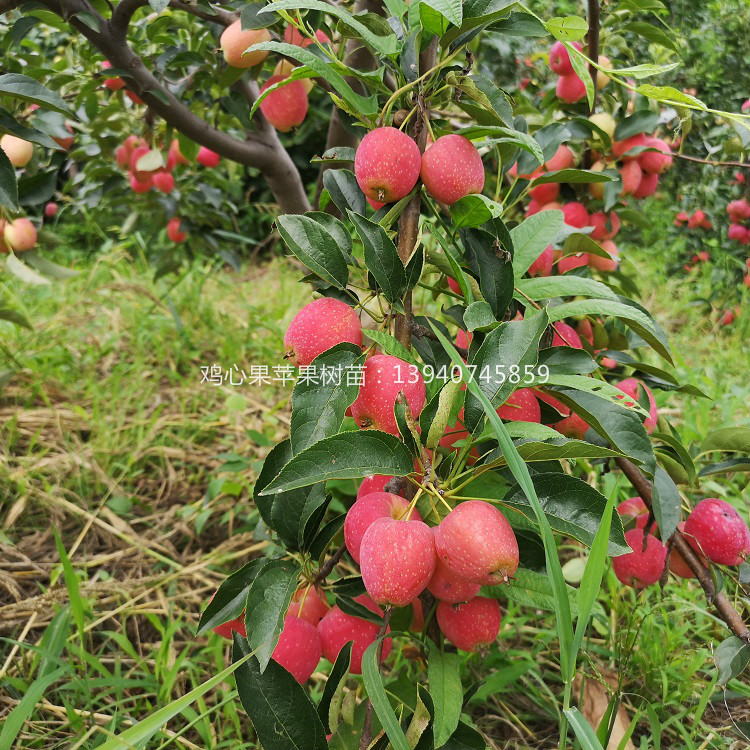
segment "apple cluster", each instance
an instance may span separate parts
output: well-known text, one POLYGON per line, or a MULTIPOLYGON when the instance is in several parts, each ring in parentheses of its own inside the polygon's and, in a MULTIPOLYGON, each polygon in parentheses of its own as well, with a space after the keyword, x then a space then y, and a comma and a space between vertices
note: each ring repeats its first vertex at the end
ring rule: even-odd
MULTIPOLYGON (((127 170, 130 187, 137 194, 147 193, 153 188, 165 194, 170 194, 175 188, 174 170, 179 166, 190 164, 189 160, 182 154, 177 140, 171 141, 166 160, 158 149, 152 149, 144 139, 135 135, 131 135, 114 151, 117 165, 127 170)), ((200 147, 195 160, 204 167, 211 168, 218 166, 220 159, 218 154, 205 147, 200 147)), ((183 242, 187 236, 181 229, 181 221, 179 217, 172 217, 167 224, 167 236, 172 242, 179 243, 183 242)))
MULTIPOLYGON (((37 229, 33 222, 27 217, 20 217, 11 221, 0 218, 0 253, 6 254, 12 252, 16 253, 26 251, 35 247, 37 243, 37 229)), ((5 134, 0 139, 0 147, 14 168, 21 169, 28 165, 34 154, 34 148, 32 143, 11 134, 5 134)))
MULTIPOLYGON (((265 95, 259 106, 266 120, 275 128, 281 132, 287 132, 303 123, 308 111, 308 96, 313 84, 309 78, 285 82, 293 72, 294 67, 287 59, 282 59, 278 63, 272 76, 267 79, 260 89, 261 95, 278 84, 282 84, 265 95)), ((241 69, 252 68, 264 62, 269 53, 265 50, 247 51, 251 46, 272 40, 268 29, 243 29, 240 19, 227 27, 221 35, 220 44, 227 65, 241 69)), ((300 47, 306 48, 314 44, 323 45, 332 45, 331 39, 321 30, 316 30, 313 38, 305 37, 294 25, 287 25, 284 34, 284 42, 300 47)))
MULTIPOLYGON (((739 243, 744 246, 750 245, 750 204, 746 199, 742 198, 730 201, 727 205, 726 209, 730 222, 728 233, 728 238, 739 243)), ((750 276, 746 275, 745 280, 745 285, 750 287, 750 276)))
POLYGON ((484 186, 485 174, 481 156, 469 139, 457 134, 448 134, 428 143, 425 151, 422 155, 415 141, 402 131, 392 126, 376 128, 365 135, 355 153, 354 172, 358 183, 372 208, 377 211, 386 204, 396 202, 407 196, 414 188, 420 178, 428 194, 441 204, 450 206, 467 195, 481 193, 484 186))
MULTIPOLYGON (((659 532, 657 523, 650 521, 648 508, 640 497, 633 497, 618 505, 618 511, 626 528, 625 538, 632 552, 613 559, 613 568, 617 578, 624 584, 641 590, 656 583, 661 579, 666 566, 676 576, 682 578, 695 578, 694 573, 676 549, 669 549, 657 536, 659 532)), ((697 503, 686 519, 678 524, 678 529, 704 564, 708 561, 717 565, 734 566, 742 564, 750 555, 750 531, 746 523, 730 504, 717 498, 706 498, 697 503)))
MULTIPOLYGON (((549 54, 549 68, 559 76, 556 86, 556 94, 558 98, 567 103, 574 103, 583 99, 586 95, 586 88, 584 82, 574 70, 569 51, 564 42, 558 41, 552 45, 549 54)), ((611 79, 599 70, 596 79, 596 87, 600 90, 606 87, 611 79)), ((610 65, 610 60, 605 56, 599 56, 598 63, 603 66, 610 65)), ((583 50, 582 44, 573 41, 572 46, 579 51, 583 50)))

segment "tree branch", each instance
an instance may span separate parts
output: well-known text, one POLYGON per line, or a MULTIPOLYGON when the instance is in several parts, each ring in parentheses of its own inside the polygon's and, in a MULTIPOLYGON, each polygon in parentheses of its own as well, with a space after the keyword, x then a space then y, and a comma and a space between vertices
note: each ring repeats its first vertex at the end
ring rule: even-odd
POLYGON ((672 152, 673 157, 696 163, 704 164, 712 166, 741 168, 750 169, 750 162, 724 161, 716 161, 682 154, 678 152, 672 152))
MULTIPOLYGON (((299 213, 309 210, 310 204, 299 174, 289 155, 281 144, 275 131, 269 128, 244 141, 235 138, 213 127, 195 114, 153 75, 123 39, 116 39, 109 23, 83 0, 43 0, 44 4, 59 15, 88 40, 116 67, 127 72, 128 88, 133 89, 151 109, 173 127, 197 143, 206 147, 235 162, 261 170, 283 213, 299 213), (77 15, 84 12, 96 18, 99 31, 80 20, 77 15)), ((135 0, 123 0, 132 9, 135 0)))
MULTIPOLYGON (((417 190, 400 217, 397 249, 402 262, 406 265, 417 243, 421 205, 421 191, 417 190)), ((412 293, 408 292, 404 299, 405 315, 397 315, 395 321, 395 336, 404 347, 410 348, 411 344, 412 309, 412 293)), ((417 144, 420 152, 424 152, 427 136, 427 130, 424 126, 427 113, 423 95, 420 89, 415 104, 417 108, 410 134, 417 144)), ((420 74, 433 68, 437 58, 437 47, 438 37, 434 38, 420 56, 419 66, 420 74)))
POLYGON ((13 10, 18 7, 22 4, 23 0, 0 0, 0 16, 4 14, 13 10))
POLYGON ((148 5, 148 0, 121 0, 112 13, 110 21, 110 27, 115 40, 123 42, 126 40, 128 28, 135 12, 142 7, 148 5))
POLYGON ((206 21, 224 26, 228 26, 240 19, 240 15, 230 12, 214 8, 212 12, 206 11, 196 5, 191 5, 187 3, 179 2, 179 0, 171 0, 170 7, 184 12, 206 21))
MULTIPOLYGON (((717 592, 710 572, 702 562, 680 531, 676 530, 672 538, 673 546, 684 559, 686 563, 694 574, 702 587, 709 603, 715 607, 719 615, 735 636, 746 642, 750 643, 750 631, 723 591, 717 592)), ((652 507, 652 485, 631 461, 625 458, 616 458, 615 461, 649 509, 652 507)))
POLYGON ((600 28, 600 9, 599 0, 588 0, 588 57, 592 62, 589 66, 589 71, 594 87, 594 96, 589 110, 589 114, 593 114, 596 105, 597 85, 596 86, 598 70, 593 63, 598 62, 599 56, 600 28))

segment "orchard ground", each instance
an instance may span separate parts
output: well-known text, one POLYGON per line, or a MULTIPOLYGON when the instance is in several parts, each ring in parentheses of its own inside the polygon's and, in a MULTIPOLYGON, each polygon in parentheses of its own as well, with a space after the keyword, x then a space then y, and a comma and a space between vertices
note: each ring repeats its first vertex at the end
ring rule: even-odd
MULTIPOLYGON (((3 325, 1 344, 17 355, 21 374, 0 398, 0 497, 18 498, 0 514, 0 677, 22 693, 31 685, 36 659, 65 659, 67 686, 44 696, 19 736, 20 747, 90 747, 192 689, 228 663, 227 642, 215 635, 194 636, 200 610, 221 581, 266 544, 248 494, 267 450, 288 431, 290 387, 213 385, 202 381, 201 367, 269 367, 283 364, 283 335, 292 317, 309 298, 296 269, 282 259, 233 271, 199 262, 155 282, 136 235, 89 261, 63 246, 52 257, 81 270, 75 279, 42 287, 27 286, 6 275, 0 283, 35 325, 34 332, 3 325), (76 576, 64 575, 51 528, 59 527, 76 576)), ((616 685, 646 747, 691 748, 743 747, 750 723, 750 683, 746 674, 719 690, 711 651, 726 636, 722 625, 709 613, 701 589, 670 580, 663 599, 656 586, 641 594, 619 586, 610 569, 599 597, 611 614, 611 631, 594 628, 584 669, 588 679, 616 685)), ((687 443, 725 424, 750 424, 748 290, 741 303, 743 312, 732 326, 720 327, 717 313, 695 302, 695 292, 711 277, 674 278, 657 254, 622 241, 623 260, 639 278, 646 307, 654 311, 675 345, 678 377, 710 394, 713 401, 682 395, 663 411, 687 443)), ((465 709, 498 748, 557 746, 557 718, 548 686, 557 682, 553 617, 510 602, 511 615, 500 630, 500 646, 481 666, 495 675, 465 709)), ((153 747, 254 749, 252 729, 229 683, 223 683, 159 733, 153 747)), ((560 547, 567 574, 574 580, 579 545, 560 547)), ((622 476, 609 474, 604 487, 624 499, 631 494, 622 476)), ((750 492, 739 479, 732 484, 734 506, 748 508, 750 492)), ((705 478, 705 493, 724 497, 728 486, 705 478)), ((481 661, 471 655, 462 667, 468 685, 481 661)), ((648 212, 666 223, 672 219, 666 210, 648 212)), ((320 693, 324 681, 313 676, 313 693, 320 693)))

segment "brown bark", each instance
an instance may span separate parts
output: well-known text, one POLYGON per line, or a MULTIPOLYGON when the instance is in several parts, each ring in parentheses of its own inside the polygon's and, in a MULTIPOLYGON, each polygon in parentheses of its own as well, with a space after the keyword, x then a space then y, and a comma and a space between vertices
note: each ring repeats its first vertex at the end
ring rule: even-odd
MULTIPOLYGON (((417 191, 401 215, 399 222, 398 243, 397 248, 402 262, 406 265, 416 245, 418 234, 421 205, 421 191, 417 191)), ((399 342, 410 349, 411 344, 412 318, 412 293, 408 292, 404 299, 405 315, 396 315, 394 333, 399 342)), ((417 109, 411 128, 410 135, 416 142, 421 152, 424 152, 428 132, 424 126, 427 114, 423 96, 420 90, 415 105, 417 109)), ((434 67, 436 62, 438 37, 435 37, 420 56, 419 67, 420 75, 434 67)))

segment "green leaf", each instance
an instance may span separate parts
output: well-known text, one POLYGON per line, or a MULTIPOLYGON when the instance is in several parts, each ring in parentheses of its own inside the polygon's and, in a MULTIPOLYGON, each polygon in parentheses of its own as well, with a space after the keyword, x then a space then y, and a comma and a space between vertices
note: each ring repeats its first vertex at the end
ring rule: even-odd
POLYGON ((0 207, 16 211, 18 208, 18 191, 15 170, 4 151, 0 148, 0 207))
POLYGON ((660 28, 646 22, 634 21, 622 25, 618 28, 618 32, 631 32, 644 38, 650 42, 671 50, 679 54, 679 50, 673 38, 660 28))
POLYGON ((344 419, 346 410, 357 397, 359 386, 353 378, 349 384, 347 376, 352 366, 360 360, 364 361, 361 349, 354 344, 342 343, 317 356, 311 364, 321 376, 321 383, 313 379, 300 378, 296 381, 292 394, 292 411, 290 427, 290 437, 293 453, 296 454, 320 440, 338 432, 344 419))
POLYGON ((19 311, 6 307, 0 306, 0 319, 28 329, 33 330, 32 323, 19 311))
POLYGON ((560 276, 539 277, 517 280, 516 285, 520 299, 529 299, 533 301, 545 300, 557 297, 580 296, 613 300, 618 301, 618 296, 606 284, 592 279, 567 275, 560 276))
MULTIPOLYGON (((614 492, 608 499, 597 531, 590 550, 578 591, 578 614, 570 658, 568 663, 572 670, 567 677, 572 681, 574 677, 575 667, 578 653, 580 649, 596 603, 607 564, 607 559, 614 505, 614 492)), ((619 514, 615 512, 613 516, 619 519, 619 514)))
POLYGON ((484 137, 489 137, 499 143, 507 143, 512 144, 530 154, 540 166, 545 160, 541 147, 535 138, 523 132, 502 126, 471 125, 460 129, 458 133, 472 140, 478 138, 484 137))
POLYGON ((0 95, 6 95, 26 102, 35 103, 43 107, 75 118, 75 114, 61 97, 49 90, 32 78, 18 73, 0 74, 0 95))
POLYGON ((335 731, 334 723, 331 719, 330 714, 332 706, 335 706, 334 696, 338 692, 340 687, 344 687, 350 666, 351 654, 353 642, 347 642, 340 651, 333 666, 326 682, 322 696, 317 708, 319 716, 326 732, 335 731))
POLYGON ((246 641, 234 633, 233 658, 235 662, 237 687, 240 700, 252 723, 259 742, 264 750, 328 750, 324 728, 313 704, 303 688, 289 672, 274 661, 270 661, 265 671, 261 670, 258 660, 254 657, 246 641))
POLYGON ((433 731, 435 747, 441 747, 447 742, 458 726, 462 709, 463 699, 463 692, 460 674, 460 657, 454 653, 446 653, 440 650, 434 643, 430 642, 428 669, 429 693, 433 702, 433 731))
POLYGON ((6 269, 15 276, 25 283, 42 286, 43 285, 49 285, 51 282, 26 265, 13 254, 7 255, 6 265, 6 269))
MULTIPOLYGON (((582 480, 567 474, 555 472, 534 475, 533 481, 540 503, 552 528, 574 538, 588 546, 592 545, 604 514, 607 510, 607 499, 595 489, 582 480)), ((512 524, 523 524, 523 516, 530 504, 522 489, 516 485, 503 499, 503 504, 508 506, 507 515, 512 524)), ((623 526, 616 511, 610 507, 611 525, 609 536, 608 552, 612 557, 625 554, 631 550, 625 541, 623 526)))
POLYGON ((496 325, 497 321, 495 314, 493 314, 492 307, 485 300, 480 300, 469 305, 464 313, 463 319, 466 326, 469 331, 474 331, 480 329, 486 329, 488 330, 496 325))
POLYGON ((656 521, 659 527, 661 539, 669 539, 674 533, 681 518, 681 505, 682 499, 679 491, 670 475, 662 467, 656 466, 652 488, 652 507, 656 521))
POLYGON ((633 115, 618 122, 614 134, 614 140, 621 141, 642 133, 652 133, 658 126, 660 119, 659 114, 646 110, 635 112, 633 115))
POLYGON ((323 184, 330 194, 332 199, 344 216, 349 209, 360 215, 366 214, 366 199, 356 180, 354 173, 345 169, 327 169, 323 175, 323 184))
POLYGON ((384 353, 395 356, 400 359, 419 368, 420 364, 411 352, 405 347, 394 337, 384 331, 367 329, 364 333, 366 337, 377 344, 382 349, 384 353))
MULTIPOLYGON (((35 128, 30 128, 23 125, 15 120, 10 113, 3 109, 0 109, 0 133, 9 133, 30 142, 34 142, 46 148, 59 151, 63 148, 47 134, 35 128)), ((60 117, 56 113, 54 117, 60 117)))
POLYGON ((549 318, 551 323, 570 317, 579 317, 584 315, 599 316, 611 316, 621 319, 652 346, 656 352, 671 364, 673 364, 667 336, 653 318, 640 307, 631 302, 607 300, 584 300, 562 304, 549 310, 549 318))
POLYGON ((449 22, 455 26, 460 27, 463 19, 462 6, 462 0, 421 0, 422 4, 432 8, 446 18, 449 22))
POLYGON ((588 22, 583 18, 576 16, 570 16, 566 17, 555 17, 546 22, 545 26, 555 39, 566 42, 578 41, 584 38, 588 30, 588 22))
POLYGON ((612 177, 601 172, 571 168, 548 172, 535 178, 531 183, 531 187, 544 184, 555 183, 572 184, 601 183, 613 181, 612 177))
POLYGON ((456 227, 477 227, 494 218, 501 217, 503 210, 502 205, 481 194, 472 194, 463 197, 454 203, 450 208, 451 216, 456 227))
POLYGON ((730 636, 723 641, 715 650, 714 660, 719 671, 719 685, 725 685, 732 679, 738 676, 747 666, 750 661, 750 644, 735 636, 730 636))
POLYGON ((576 75, 583 81, 586 91, 587 102, 590 110, 593 109, 594 98, 595 94, 595 85, 585 60, 581 54, 571 44, 565 44, 568 48, 570 61, 576 75))
POLYGON ((393 32, 386 36, 379 36, 375 34, 364 24, 342 7, 318 0, 278 0, 271 3, 264 8, 263 13, 277 12, 281 10, 296 11, 303 9, 315 10, 327 15, 334 16, 346 26, 353 30, 362 41, 383 56, 389 56, 398 53, 400 49, 400 43, 393 32))
POLYGON ((368 646, 362 658, 362 675, 366 691, 374 710, 395 750, 412 750, 389 701, 383 683, 383 679, 379 669, 377 656, 382 639, 377 639, 368 646))
POLYGON ((293 594, 297 587, 297 581, 300 570, 299 566, 295 561, 285 560, 271 560, 266 563, 254 578, 248 593, 245 617, 245 624, 249 646, 256 655, 261 673, 266 670, 283 628, 285 616, 293 594))
POLYGON ((732 452, 750 453, 750 427, 725 427, 711 432, 704 438, 701 444, 701 452, 721 451, 732 452))
MULTIPOLYGON (((494 428, 497 441, 507 458, 509 469, 530 502, 540 529, 544 548, 547 573, 553 589, 555 618, 558 637, 560 643, 561 663, 563 674, 568 674, 569 669, 567 661, 573 632, 570 604, 553 533, 536 492, 528 467, 520 457, 510 437, 507 429, 498 415, 493 405, 476 382, 471 379, 469 371, 456 350, 436 326, 432 325, 433 331, 454 365, 460 369, 471 395, 479 399, 487 417, 494 428)), ((545 312, 541 312, 530 318, 546 318, 545 312)))
POLYGON ((36 248, 23 252, 23 259, 25 263, 46 276, 59 280, 65 280, 78 276, 80 272, 57 264, 51 261, 47 258, 39 254, 36 248))
MULTIPOLYGON (((508 585, 501 585, 482 588, 480 594, 494 598, 509 599, 531 609, 540 609, 546 611, 554 612, 556 608, 554 591, 549 577, 545 574, 520 567, 510 580, 508 585)), ((577 615, 576 591, 565 583, 565 595, 573 615, 577 615)))
POLYGON ((282 215, 277 218, 276 223, 282 237, 289 248, 310 270, 337 288, 344 290, 348 281, 348 271, 346 259, 340 247, 331 233, 324 225, 308 216, 298 215, 282 215))
POLYGON ((414 471, 413 459, 401 440, 393 435, 375 430, 364 430, 356 432, 344 432, 324 439, 293 457, 284 467, 272 482, 260 492, 261 497, 292 490, 330 479, 354 479, 374 474, 404 476, 414 471))
POLYGON ((401 301, 407 289, 406 271, 393 242, 382 227, 378 224, 350 211, 349 216, 355 227, 363 243, 365 264, 374 277, 387 300, 393 304, 401 301))
POLYGON ((655 459, 652 445, 643 425, 643 417, 638 411, 589 392, 569 389, 550 390, 552 395, 579 415, 597 432, 618 450, 639 464, 649 476, 653 476, 655 465, 655 459))
POLYGON ((514 246, 513 268, 516 278, 521 277, 558 234, 564 224, 564 216, 561 210, 549 210, 532 215, 510 231, 514 246))
MULTIPOLYGON (((475 370, 473 379, 488 401, 497 407, 503 403, 515 387, 508 379, 509 368, 514 365, 520 366, 522 372, 525 365, 531 365, 536 362, 538 353, 538 343, 547 323, 547 315, 542 312, 532 316, 527 316, 524 320, 505 323, 489 333, 470 363, 475 370)), ((465 422, 468 430, 474 432, 479 424, 484 410, 480 402, 470 389, 465 406, 465 422)))
POLYGON ((678 105, 686 105, 705 112, 708 108, 704 102, 697 98, 670 86, 655 86, 648 84, 642 84, 637 87, 636 92, 647 98, 658 101, 665 104, 678 105))
POLYGON ((56 530, 55 529, 54 534, 56 546, 63 569, 63 574, 69 598, 71 612, 77 628, 79 636, 83 640, 84 634, 84 609, 80 594, 80 590, 78 578, 65 548, 56 530))
POLYGON ((33 175, 21 177, 18 181, 18 203, 22 206, 36 206, 46 202, 52 198, 55 192, 58 175, 57 169, 46 172, 39 172, 33 175))
MULTIPOLYGON (((478 267, 480 290, 496 319, 501 320, 513 298, 514 290, 514 280, 512 260, 512 252, 490 233, 476 229, 469 229, 461 232, 461 236, 470 265, 478 267)), ((505 242, 510 245, 510 237, 505 242)))
POLYGON ((325 502, 325 486, 322 481, 317 483, 310 482, 311 486, 284 492, 277 492, 267 496, 261 494, 271 481, 292 459, 291 440, 286 439, 274 447, 266 457, 260 474, 256 482, 254 493, 255 502, 262 518, 269 527, 277 532, 286 545, 297 550, 303 543, 305 525, 311 517, 325 502))
POLYGON ((257 574, 266 563, 265 558, 259 558, 249 562, 226 578, 222 583, 216 593, 202 613, 196 633, 198 635, 239 617, 245 608, 247 595, 257 574))

